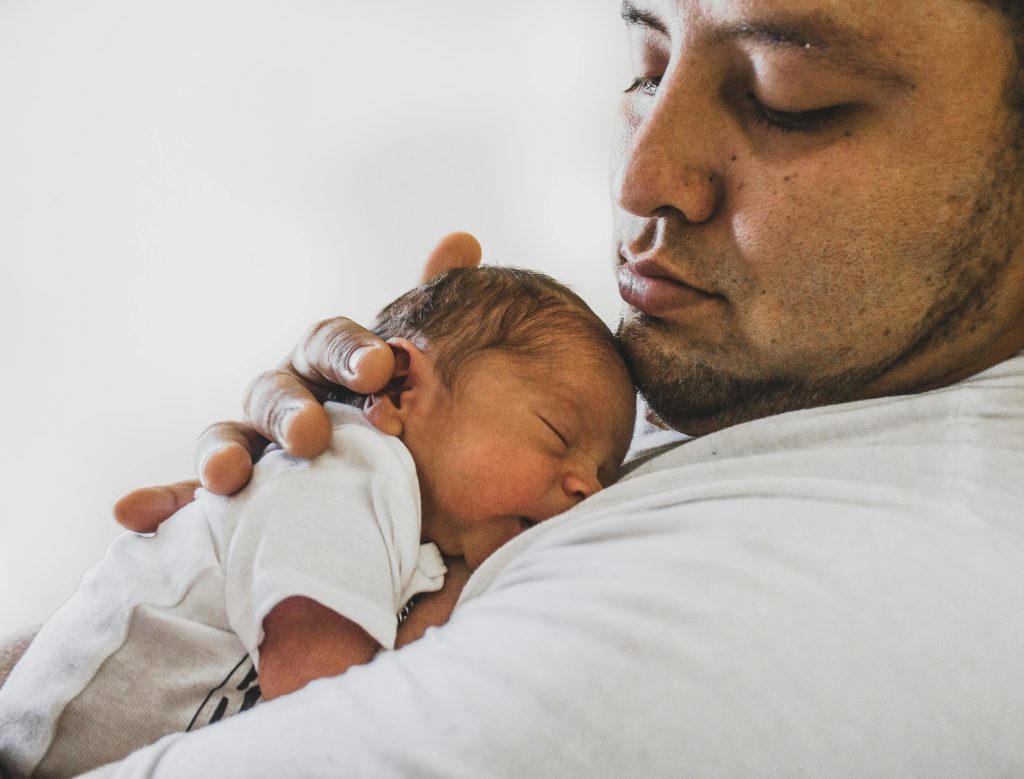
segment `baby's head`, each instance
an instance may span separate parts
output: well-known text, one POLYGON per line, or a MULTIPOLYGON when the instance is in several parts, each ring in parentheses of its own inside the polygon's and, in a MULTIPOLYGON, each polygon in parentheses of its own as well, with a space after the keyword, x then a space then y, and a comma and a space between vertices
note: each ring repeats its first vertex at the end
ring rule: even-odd
POLYGON ((381 431, 400 437, 414 458, 421 489, 424 536, 436 543, 445 554, 463 556, 473 569, 495 550, 527 527, 561 513, 613 481, 630 443, 635 406, 633 385, 611 332, 577 295, 544 274, 518 269, 487 266, 452 270, 403 295, 380 313, 375 331, 392 345, 398 369, 389 388, 367 399, 366 415, 381 431))

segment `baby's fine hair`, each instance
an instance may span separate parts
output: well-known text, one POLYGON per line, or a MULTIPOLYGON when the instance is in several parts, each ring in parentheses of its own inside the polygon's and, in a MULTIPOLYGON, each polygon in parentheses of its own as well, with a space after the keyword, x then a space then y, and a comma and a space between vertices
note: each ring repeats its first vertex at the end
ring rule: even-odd
POLYGON ((462 371, 475 357, 496 352, 529 358, 571 357, 581 352, 624 364, 620 347, 610 330, 576 293, 543 273, 514 267, 482 266, 449 270, 399 297, 380 312, 374 331, 380 338, 404 337, 431 353, 440 380, 448 389, 454 389, 462 371))

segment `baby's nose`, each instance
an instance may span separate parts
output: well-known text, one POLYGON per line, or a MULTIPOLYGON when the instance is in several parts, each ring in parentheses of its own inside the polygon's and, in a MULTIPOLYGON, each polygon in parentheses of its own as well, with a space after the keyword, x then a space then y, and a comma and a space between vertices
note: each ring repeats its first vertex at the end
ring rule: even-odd
POLYGON ((597 477, 596 470, 578 468, 566 473, 562 480, 562 488, 565 494, 577 503, 601 490, 602 486, 597 477))

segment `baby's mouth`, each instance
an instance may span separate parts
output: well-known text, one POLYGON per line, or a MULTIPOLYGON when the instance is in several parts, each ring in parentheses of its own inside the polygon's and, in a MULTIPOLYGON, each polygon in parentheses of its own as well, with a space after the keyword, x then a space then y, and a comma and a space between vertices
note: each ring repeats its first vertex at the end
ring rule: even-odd
POLYGON ((518 520, 523 531, 530 529, 540 523, 537 521, 533 520, 526 517, 520 516, 518 520))

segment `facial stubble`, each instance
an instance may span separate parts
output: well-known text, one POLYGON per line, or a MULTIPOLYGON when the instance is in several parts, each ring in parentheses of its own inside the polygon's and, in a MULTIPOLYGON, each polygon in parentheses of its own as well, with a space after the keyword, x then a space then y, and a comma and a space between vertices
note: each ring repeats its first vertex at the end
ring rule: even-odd
MULTIPOLYGON (((751 420, 795 410, 837 404, 871 397, 884 378, 923 356, 955 342, 990 318, 992 298, 1020 250, 1024 208, 1019 185, 1024 166, 1018 142, 1001 149, 987 169, 993 172, 986 183, 976 187, 977 193, 957 224, 949 230, 946 256, 933 266, 941 270, 942 283, 936 288, 934 300, 899 346, 862 365, 823 376, 781 374, 756 376, 741 374, 722 366, 730 362, 729 355, 715 355, 714 361, 698 353, 671 349, 672 330, 665 322, 642 313, 621 323, 617 332, 635 382, 650 408, 670 427, 692 434, 702 434, 751 420)), ((922 388, 911 383, 895 390, 905 394, 922 388)), ((822 355, 823 363, 832 355, 822 355)))

